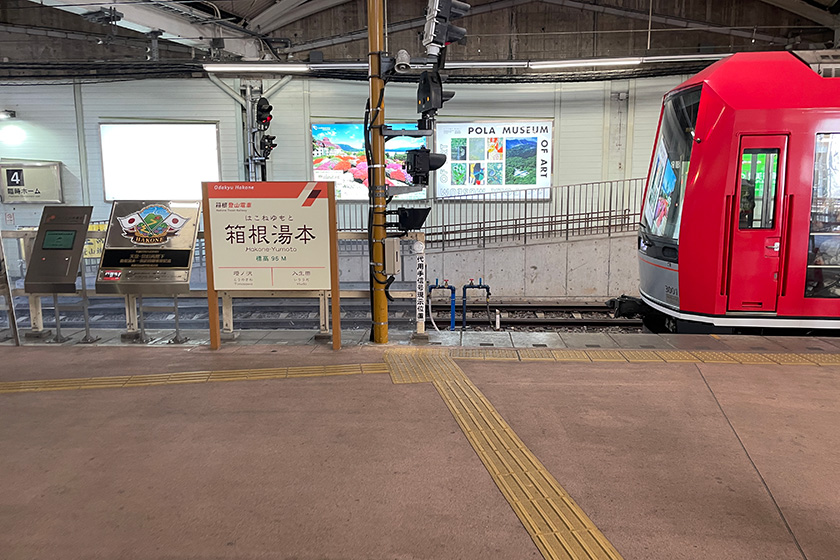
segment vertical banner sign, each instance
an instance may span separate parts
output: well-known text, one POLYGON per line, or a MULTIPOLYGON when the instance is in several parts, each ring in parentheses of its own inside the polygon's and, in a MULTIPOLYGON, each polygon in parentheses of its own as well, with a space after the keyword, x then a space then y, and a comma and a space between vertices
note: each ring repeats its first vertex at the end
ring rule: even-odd
MULTIPOLYGON (((437 151, 447 155, 447 162, 437 173, 437 196, 441 197, 544 187, 550 187, 552 183, 552 151, 553 123, 549 121, 526 121, 519 122, 440 123, 436 125, 437 151)), ((547 199, 551 194, 546 190, 539 198, 547 199)))
POLYGON ((418 253, 416 256, 417 260, 416 269, 416 330, 419 334, 425 332, 425 319, 426 297, 426 266, 424 253, 418 253))

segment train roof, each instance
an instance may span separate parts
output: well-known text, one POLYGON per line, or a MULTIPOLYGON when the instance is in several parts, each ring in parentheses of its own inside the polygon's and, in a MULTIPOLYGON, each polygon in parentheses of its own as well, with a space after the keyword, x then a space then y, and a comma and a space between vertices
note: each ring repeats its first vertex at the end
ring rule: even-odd
POLYGON ((840 107, 840 78, 826 78, 821 76, 799 57, 787 51, 771 52, 737 53, 715 63, 681 84, 674 91, 702 84, 714 90, 728 106, 738 109, 810 108, 817 107, 840 107))

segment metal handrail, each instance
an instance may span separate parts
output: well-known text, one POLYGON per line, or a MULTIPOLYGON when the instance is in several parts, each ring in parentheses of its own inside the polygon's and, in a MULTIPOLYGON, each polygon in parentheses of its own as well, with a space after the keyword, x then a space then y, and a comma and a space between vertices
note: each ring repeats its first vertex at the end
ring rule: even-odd
MULTIPOLYGON (((392 202, 392 206, 415 207, 431 206, 432 210, 423 229, 430 247, 444 248, 471 245, 479 245, 506 240, 527 242, 532 239, 615 233, 635 230, 644 188, 644 178, 471 194, 438 198, 433 200, 412 200, 392 202)), ((346 231, 365 231, 367 227, 368 202, 350 201, 339 201, 339 229, 346 231)))

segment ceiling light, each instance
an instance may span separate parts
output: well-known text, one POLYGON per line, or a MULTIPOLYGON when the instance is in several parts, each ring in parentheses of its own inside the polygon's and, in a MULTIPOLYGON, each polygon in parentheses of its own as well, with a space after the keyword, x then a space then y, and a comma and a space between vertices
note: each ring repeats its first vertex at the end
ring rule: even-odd
POLYGON ((267 64, 253 63, 251 64, 204 64, 203 67, 206 72, 215 73, 225 72, 230 73, 276 73, 280 74, 291 73, 307 73, 310 69, 310 65, 306 64, 295 64, 269 63, 267 64))
POLYGON ((16 115, 15 111, 7 110, 3 110, 1 111, 0 112, 0 120, 2 120, 11 119, 16 117, 16 115))
POLYGON ((533 61, 529 63, 529 67, 533 69, 566 68, 587 67, 626 66, 638 65, 642 63, 641 57, 632 57, 630 58, 596 59, 581 59, 567 60, 545 61, 533 61))
POLYGON ((357 63, 313 63, 308 65, 310 70, 314 71, 321 70, 354 70, 367 69, 369 68, 369 64, 365 62, 359 62, 357 63))
POLYGON ((527 68, 529 64, 528 61, 515 61, 511 60, 509 61, 469 61, 453 62, 451 61, 446 63, 446 68, 453 69, 490 68, 515 68, 519 67, 523 68, 527 68))

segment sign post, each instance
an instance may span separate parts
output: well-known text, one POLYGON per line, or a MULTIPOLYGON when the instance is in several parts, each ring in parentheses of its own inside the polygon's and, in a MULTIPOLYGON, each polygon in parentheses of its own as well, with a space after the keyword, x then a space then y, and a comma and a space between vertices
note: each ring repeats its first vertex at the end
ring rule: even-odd
POLYGON ((12 295, 7 273, 2 242, 2 238, 0 238, 0 294, 6 302, 9 325, 15 345, 19 347, 20 343, 19 333, 17 327, 14 305, 14 301, 12 295))
POLYGON ((330 290, 333 308, 333 348, 340 349, 340 333, 337 237, 334 184, 325 182, 203 182, 205 217, 205 238, 208 272, 208 301, 211 318, 211 348, 218 349, 221 337, 218 318, 218 292, 330 290))

